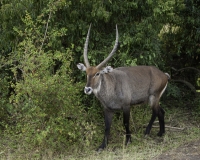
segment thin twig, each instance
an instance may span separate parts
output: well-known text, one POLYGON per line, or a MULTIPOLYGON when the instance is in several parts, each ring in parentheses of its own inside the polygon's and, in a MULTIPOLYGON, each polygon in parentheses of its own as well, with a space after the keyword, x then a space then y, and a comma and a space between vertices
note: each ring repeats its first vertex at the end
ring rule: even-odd
POLYGON ((6 64, 0 66, 0 69, 6 66, 6 65, 10 65, 8 63, 4 63, 6 64))
MULTIPOLYGON (((186 128, 175 127, 169 126, 165 126, 165 128, 167 128, 177 130, 184 130, 186 128)), ((153 125, 152 128, 159 128, 161 126, 157 126, 153 125)))
POLYGON ((187 81, 183 80, 172 80, 170 81, 181 83, 183 83, 190 88, 193 93, 196 94, 196 88, 193 86, 195 85, 193 85, 187 81))
POLYGON ((173 66, 171 69, 178 72, 183 71, 181 70, 191 69, 197 71, 200 75, 200 70, 194 67, 187 67, 179 69, 175 69, 173 66))
POLYGON ((44 36, 43 41, 41 45, 41 47, 39 51, 39 55, 41 51, 44 44, 44 42, 46 38, 48 27, 48 26, 51 16, 52 11, 51 13, 50 11, 48 19, 46 26, 46 28, 44 36))

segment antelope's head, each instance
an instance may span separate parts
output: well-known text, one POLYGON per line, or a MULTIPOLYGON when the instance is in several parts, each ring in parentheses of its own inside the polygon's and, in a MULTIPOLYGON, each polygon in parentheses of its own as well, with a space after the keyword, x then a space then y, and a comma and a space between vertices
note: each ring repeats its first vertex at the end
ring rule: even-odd
POLYGON ((103 74, 107 73, 112 72, 113 68, 110 66, 106 66, 108 67, 103 68, 105 65, 110 59, 113 56, 117 49, 118 45, 118 29, 116 24, 116 37, 115 44, 112 51, 110 53, 107 58, 102 61, 99 65, 95 66, 90 66, 87 55, 88 47, 89 37, 90 33, 91 25, 90 26, 87 35, 87 36, 84 47, 84 61, 85 65, 81 63, 80 63, 76 66, 82 71, 86 71, 87 77, 87 83, 84 90, 85 94, 91 94, 92 92, 96 93, 100 90, 101 84, 101 80, 102 74, 103 74))

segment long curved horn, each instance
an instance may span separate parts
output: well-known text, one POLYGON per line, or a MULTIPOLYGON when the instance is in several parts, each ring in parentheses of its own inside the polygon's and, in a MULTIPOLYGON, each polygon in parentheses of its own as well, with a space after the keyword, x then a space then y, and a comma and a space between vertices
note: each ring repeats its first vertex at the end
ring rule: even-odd
POLYGON ((115 44, 112 51, 111 52, 106 59, 99 64, 96 68, 100 69, 100 68, 104 66, 114 54, 116 51, 119 43, 118 40, 119 36, 118 35, 118 29, 116 24, 116 37, 115 44))
POLYGON ((91 25, 90 23, 90 26, 88 30, 87 36, 84 46, 84 55, 83 53, 84 58, 84 62, 86 66, 86 67, 90 67, 90 64, 89 63, 87 54, 88 50, 88 45, 90 33, 91 25))

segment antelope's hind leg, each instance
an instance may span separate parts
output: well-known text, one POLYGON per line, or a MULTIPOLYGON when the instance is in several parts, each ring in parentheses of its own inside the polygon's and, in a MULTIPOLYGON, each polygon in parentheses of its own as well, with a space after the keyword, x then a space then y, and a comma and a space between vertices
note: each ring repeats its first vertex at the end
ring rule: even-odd
POLYGON ((165 132, 165 127, 164 116, 165 112, 160 106, 156 109, 152 109, 152 115, 148 125, 146 129, 145 134, 146 135, 150 134, 151 129, 154 122, 156 118, 157 117, 158 117, 160 128, 160 130, 157 135, 160 136, 162 136, 165 132))
POLYGON ((148 125, 146 128, 145 135, 149 135, 153 124, 157 116, 155 111, 154 110, 153 108, 152 111, 152 115, 148 125))
POLYGON ((159 103, 159 99, 156 99, 156 97, 152 95, 152 97, 151 95, 149 99, 150 101, 150 105, 152 109, 152 115, 148 125, 145 132, 145 135, 148 135, 150 132, 153 124, 156 118, 157 117, 158 117, 160 128, 160 130, 157 135, 160 136, 162 136, 165 132, 165 126, 164 117, 165 111, 160 107, 159 103))
POLYGON ((159 107, 158 112, 158 116, 160 128, 160 130, 157 135, 160 136, 162 136, 165 132, 165 125, 164 118, 165 112, 160 106, 159 104, 159 106, 158 109, 159 107))

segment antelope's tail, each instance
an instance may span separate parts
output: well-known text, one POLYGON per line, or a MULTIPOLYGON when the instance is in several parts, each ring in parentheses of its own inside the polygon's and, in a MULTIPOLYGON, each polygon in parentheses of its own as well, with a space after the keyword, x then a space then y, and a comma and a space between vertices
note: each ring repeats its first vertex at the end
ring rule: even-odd
POLYGON ((168 73, 164 73, 167 75, 169 81, 171 79, 170 75, 168 73))

